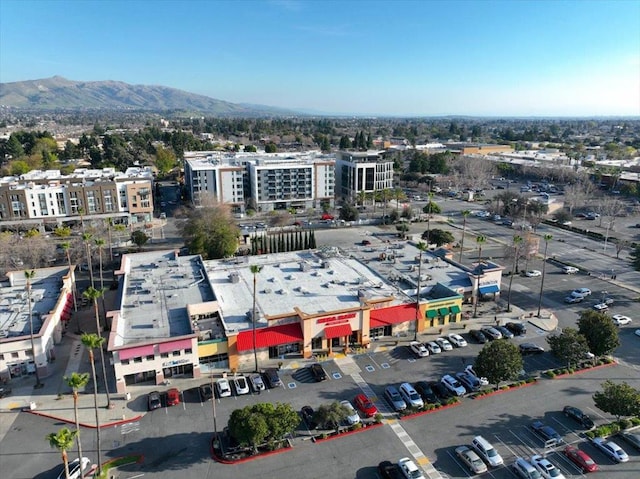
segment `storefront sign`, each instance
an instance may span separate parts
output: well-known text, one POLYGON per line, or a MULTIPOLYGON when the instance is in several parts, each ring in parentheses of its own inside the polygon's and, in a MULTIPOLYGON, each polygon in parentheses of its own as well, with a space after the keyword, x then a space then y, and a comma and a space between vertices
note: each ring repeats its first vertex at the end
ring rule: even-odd
POLYGON ((348 322, 348 320, 356 317, 356 313, 348 313, 346 314, 340 315, 323 318, 317 319, 316 322, 318 324, 322 324, 326 323, 327 325, 348 322))
POLYGON ((480 281, 479 284, 480 287, 496 285, 498 284, 498 281, 494 279, 495 280, 490 280, 480 281))
POLYGON ((182 360, 178 360, 166 362, 162 364, 163 369, 164 368, 176 366, 178 365, 190 363, 190 360, 186 359, 180 359, 182 360))

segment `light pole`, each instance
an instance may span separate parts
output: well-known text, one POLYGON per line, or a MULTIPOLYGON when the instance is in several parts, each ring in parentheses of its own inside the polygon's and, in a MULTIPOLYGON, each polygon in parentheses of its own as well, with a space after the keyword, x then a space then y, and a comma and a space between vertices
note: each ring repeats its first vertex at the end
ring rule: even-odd
POLYGON ((418 335, 420 304, 421 275, 422 255, 423 251, 427 250, 427 244, 423 242, 419 242, 417 245, 419 252, 419 262, 418 269, 417 288, 416 298, 415 317, 415 322, 414 341, 417 341, 418 335))
POLYGON ((608 242, 608 238, 609 230, 611 226, 614 221, 611 221, 607 223, 607 225, 604 243, 603 251, 606 252, 608 242))

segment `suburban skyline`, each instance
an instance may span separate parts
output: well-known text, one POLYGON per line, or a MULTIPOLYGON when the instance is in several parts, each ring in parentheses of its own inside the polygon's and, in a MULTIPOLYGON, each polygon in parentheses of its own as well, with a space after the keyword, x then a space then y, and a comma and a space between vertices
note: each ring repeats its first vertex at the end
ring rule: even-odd
POLYGON ((236 103, 249 103, 328 114, 396 116, 639 116, 640 108, 640 1, 524 2, 491 1, 413 2, 247 1, 243 2, 157 1, 62 1, 6 0, 0 3, 0 82, 5 83, 59 76, 78 81, 114 80, 134 84, 161 85, 236 103))

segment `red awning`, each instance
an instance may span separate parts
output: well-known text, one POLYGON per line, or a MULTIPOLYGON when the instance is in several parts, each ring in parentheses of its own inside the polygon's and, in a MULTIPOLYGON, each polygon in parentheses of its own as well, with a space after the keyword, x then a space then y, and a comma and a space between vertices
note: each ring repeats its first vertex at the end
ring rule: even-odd
POLYGON ((385 308, 375 309, 370 312, 370 328, 376 328, 388 326, 394 324, 404 323, 408 321, 415 320, 416 308, 415 303, 411 303, 385 308))
MULTIPOLYGON (((298 323, 290 323, 292 324, 281 325, 264 328, 260 328, 256 330, 256 348, 262 348, 299 342, 303 342, 303 336, 301 328, 298 323)), ((253 331, 249 330, 240 332, 237 337, 237 350, 240 352, 253 349, 253 331)))
POLYGON ((340 324, 340 325, 325 327, 324 332, 326 338, 330 339, 349 336, 352 334, 352 329, 349 323, 340 324))
POLYGON ((62 321, 69 321, 71 317, 71 313, 70 311, 65 309, 62 313, 60 317, 62 321))
POLYGON ((163 343, 159 343, 159 351, 162 355, 162 353, 167 353, 175 351, 183 350, 192 348, 192 339, 184 339, 182 340, 175 341, 163 343))
POLYGON ((154 355, 154 345, 146 345, 127 349, 119 350, 118 352, 120 361, 129 359, 137 357, 144 357, 154 355))

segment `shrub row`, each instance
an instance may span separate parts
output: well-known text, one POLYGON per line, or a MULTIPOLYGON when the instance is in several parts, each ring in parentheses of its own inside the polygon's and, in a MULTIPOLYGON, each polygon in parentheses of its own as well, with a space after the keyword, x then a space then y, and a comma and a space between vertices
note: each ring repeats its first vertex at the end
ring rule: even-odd
POLYGON ((431 411, 439 409, 445 406, 451 405, 460 402, 460 397, 452 397, 445 400, 441 403, 427 403, 422 407, 409 407, 397 413, 402 417, 408 416, 422 412, 431 411))
POLYGON ((505 391, 509 389, 520 387, 525 385, 534 383, 538 380, 532 377, 525 380, 521 380, 516 382, 500 386, 498 389, 494 386, 482 390, 472 395, 471 397, 474 398, 482 397, 493 393, 497 391, 505 391))
POLYGON ((554 378, 557 376, 565 374, 572 374, 576 372, 590 369, 594 367, 613 363, 614 361, 612 358, 606 357, 596 359, 593 363, 584 363, 576 367, 559 368, 548 370, 543 373, 546 376, 550 378, 554 378))
POLYGON ((627 429, 633 427, 640 425, 640 417, 632 417, 628 419, 625 418, 606 424, 600 426, 590 431, 587 431, 586 434, 590 439, 597 437, 606 437, 627 429))

